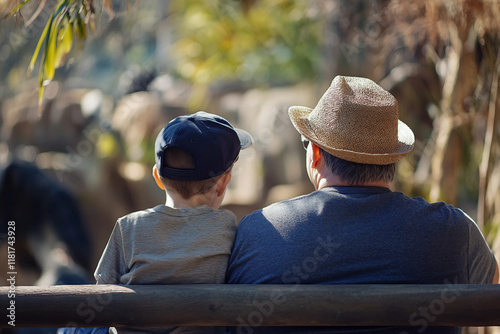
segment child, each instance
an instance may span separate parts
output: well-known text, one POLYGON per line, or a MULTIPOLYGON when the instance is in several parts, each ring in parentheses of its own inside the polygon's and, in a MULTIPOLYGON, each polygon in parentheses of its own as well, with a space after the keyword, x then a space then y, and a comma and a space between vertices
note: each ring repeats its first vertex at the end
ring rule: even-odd
MULTIPOLYGON (((155 143, 156 163, 152 170, 157 185, 166 192, 166 203, 147 210, 132 213, 119 219, 115 226, 95 272, 95 277, 98 284, 207 284, 224 283, 225 273, 233 242, 236 225, 236 218, 232 212, 218 209, 224 197, 226 188, 231 178, 231 169, 238 157, 240 149, 248 147, 252 144, 252 138, 247 132, 234 128, 222 117, 204 112, 198 112, 192 115, 181 116, 174 119, 160 131, 155 143)), ((117 332, 214 333, 223 330, 216 327, 178 327, 174 328, 117 328, 117 332)))

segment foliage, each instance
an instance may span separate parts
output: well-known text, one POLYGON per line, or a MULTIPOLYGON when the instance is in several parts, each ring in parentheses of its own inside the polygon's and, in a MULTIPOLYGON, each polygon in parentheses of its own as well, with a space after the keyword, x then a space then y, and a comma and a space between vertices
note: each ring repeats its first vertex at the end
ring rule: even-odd
POLYGON ((229 81, 239 81, 253 84, 294 82, 316 75, 320 57, 321 13, 315 5, 305 0, 246 1, 220 0, 214 1, 192 0, 190 1, 173 1, 171 5, 177 41, 174 45, 173 52, 177 62, 177 69, 179 75, 200 86, 205 86, 211 82, 224 80, 229 81))
MULTIPOLYGON (((279 84, 293 82, 314 76, 320 64, 321 48, 321 21, 323 17, 320 6, 304 0, 247 0, 243 1, 227 0, 207 1, 203 0, 179 1, 169 3, 174 28, 173 35, 176 40, 171 51, 177 62, 175 68, 178 75, 194 83, 199 92, 198 101, 202 99, 208 83, 224 81, 237 81, 250 84, 279 84)), ((65 64, 68 53, 72 50, 75 44, 82 45, 87 38, 88 30, 93 30, 96 23, 96 0, 55 0, 57 4, 48 20, 30 61, 28 73, 34 70, 37 60, 40 91, 39 98, 41 103, 44 92, 44 88, 54 77, 55 70, 65 64)), ((12 1, 10 8, 0 8, 0 12, 6 12, 20 17, 22 8, 32 0, 26 0, 19 3, 13 8, 12 1)), ((102 11, 113 13, 112 0, 100 0, 102 11)), ((46 4, 47 0, 42 0, 36 12, 46 4)))
MULTIPOLYGON (((439 79, 433 87, 438 87, 440 95, 439 101, 433 101, 436 112, 433 116, 433 133, 426 144, 425 150, 429 151, 429 163, 425 164, 420 161, 419 168, 427 166, 430 176, 424 179, 431 181, 430 201, 443 200, 448 203, 454 203, 461 187, 468 187, 478 194, 478 224, 486 230, 496 230, 488 224, 498 224, 498 190, 494 185, 495 169, 500 161, 497 124, 500 101, 498 97, 498 83, 500 79, 500 23, 496 18, 500 13, 500 3, 495 0, 470 0, 409 2, 402 0, 391 0, 387 7, 386 15, 391 28, 382 41, 380 54, 384 61, 401 40, 413 53, 412 62, 431 63, 439 79), (471 180, 479 180, 478 188, 471 180), (459 182, 461 178, 466 181, 459 182)), ((387 66, 393 71, 395 66, 387 66)))
MULTIPOLYGON (((44 89, 54 78, 55 70, 64 65, 66 58, 76 42, 80 45, 86 40, 88 29, 94 30, 95 22, 95 9, 93 0, 59 0, 52 14, 49 18, 41 35, 32 56, 28 69, 28 76, 34 70, 37 59, 39 59, 39 72, 38 76, 39 82, 39 110, 41 110, 41 104, 43 97, 44 89)), ((20 15, 20 10, 32 0, 24 0, 11 10, 7 15, 20 15)), ((46 1, 41 1, 35 13, 29 21, 31 21, 41 12, 41 8, 46 5, 46 1)), ((102 0, 102 4, 108 11, 112 11, 111 0, 102 0)), ((5 11, 6 7, 1 9, 5 11)))

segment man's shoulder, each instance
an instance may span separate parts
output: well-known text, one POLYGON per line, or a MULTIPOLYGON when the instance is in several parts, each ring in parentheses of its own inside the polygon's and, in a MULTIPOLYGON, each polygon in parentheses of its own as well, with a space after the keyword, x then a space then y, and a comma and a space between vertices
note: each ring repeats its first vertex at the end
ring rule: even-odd
POLYGON ((241 221, 239 225, 244 224, 248 222, 264 221, 268 221, 272 217, 279 217, 285 215, 293 215, 300 211, 302 213, 308 202, 313 202, 318 199, 315 199, 317 191, 311 193, 302 195, 295 197, 270 204, 260 209, 254 211, 244 217, 241 221))
POLYGON ((448 217, 453 221, 470 223, 474 221, 461 209, 451 204, 446 203, 441 201, 435 202, 430 202, 425 199, 421 197, 417 197, 411 198, 407 197, 407 203, 411 201, 414 210, 418 212, 418 209, 430 214, 437 214, 444 215, 448 217))
MULTIPOLYGON (((392 214, 404 214, 411 217, 428 218, 434 221, 448 222, 448 223, 469 225, 474 222, 464 211, 449 204, 442 202, 430 202, 421 197, 411 197, 399 192, 387 192, 382 194, 383 198, 364 201, 364 205, 379 206, 388 209, 389 207, 393 208, 392 214)), ((328 202, 338 209, 341 202, 345 200, 345 193, 333 191, 316 191, 289 199, 270 204, 245 216, 239 223, 244 225, 248 223, 253 224, 260 221, 267 222, 275 218, 293 216, 299 214, 303 216, 314 211, 325 209, 325 203, 328 202)), ((359 197, 356 202, 359 204, 359 197)))

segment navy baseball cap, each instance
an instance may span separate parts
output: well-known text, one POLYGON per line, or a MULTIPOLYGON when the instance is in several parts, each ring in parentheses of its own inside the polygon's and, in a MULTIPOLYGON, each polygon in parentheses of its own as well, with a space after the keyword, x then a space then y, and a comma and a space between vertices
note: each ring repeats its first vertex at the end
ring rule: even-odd
POLYGON ((155 145, 156 159, 156 166, 160 176, 170 179, 183 180, 195 180, 200 181, 221 175, 228 170, 239 155, 240 150, 252 145, 253 140, 250 134, 243 130, 234 128, 227 120, 217 115, 201 111, 194 114, 177 117, 171 121, 161 130, 156 139, 155 145), (193 158, 195 169, 183 169, 168 167, 164 159, 165 148, 175 147, 187 153, 193 158))

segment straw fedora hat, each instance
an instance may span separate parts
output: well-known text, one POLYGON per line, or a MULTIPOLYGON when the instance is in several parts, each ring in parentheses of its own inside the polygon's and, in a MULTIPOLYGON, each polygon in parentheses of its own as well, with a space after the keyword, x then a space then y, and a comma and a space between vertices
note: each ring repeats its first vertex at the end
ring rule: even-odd
POLYGON ((399 119, 398 104, 394 96, 372 81, 366 78, 337 76, 314 109, 300 106, 293 106, 289 108, 289 115, 292 122, 298 132, 330 154, 348 161, 366 164, 386 165, 398 161, 412 150, 415 141, 413 131, 399 119))

